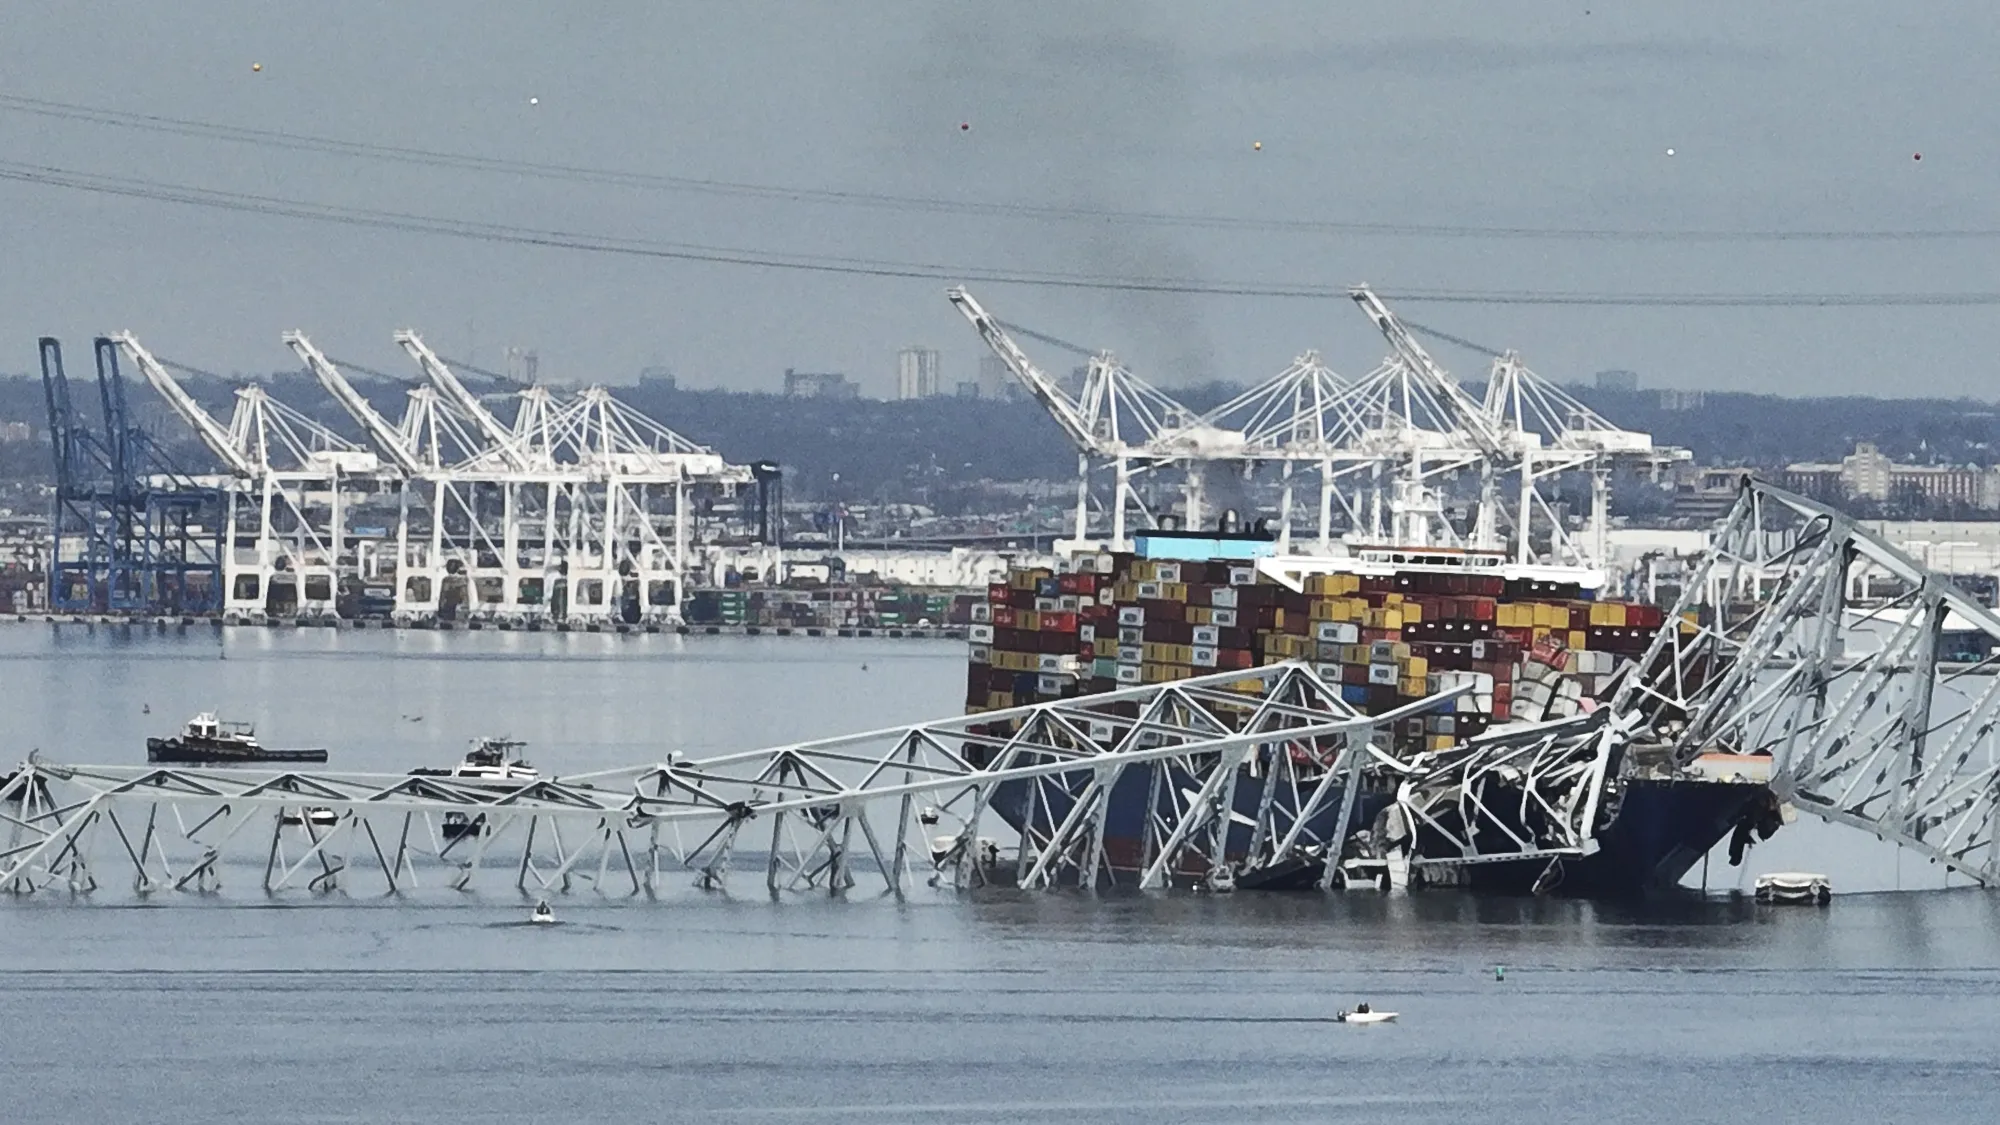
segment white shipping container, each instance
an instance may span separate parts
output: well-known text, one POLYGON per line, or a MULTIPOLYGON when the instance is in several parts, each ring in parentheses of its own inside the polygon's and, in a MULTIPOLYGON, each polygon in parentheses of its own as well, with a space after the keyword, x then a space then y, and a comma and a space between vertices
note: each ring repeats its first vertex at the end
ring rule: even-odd
POLYGON ((968 627, 968 637, 969 641, 989 644, 994 641, 994 627, 990 624, 975 624, 968 627))
POLYGON ((1120 685, 1140 685, 1143 681, 1143 669, 1140 665, 1120 663, 1115 678, 1120 685))
POLYGON ((1036 612, 1060 612, 1060 607, 1059 599, 1050 597, 1036 597, 1034 607, 1036 612))
POLYGON ((1212 668, 1217 667, 1217 650, 1213 647, 1206 647, 1198 645, 1192 648, 1192 663, 1195 667, 1212 668))
POLYGON ((1138 665, 1144 663, 1144 649, 1142 645, 1121 645, 1118 652, 1118 661, 1123 664, 1138 665))
POLYGON ((1118 623, 1122 626, 1140 627, 1145 624, 1144 611, 1143 607, 1133 606, 1127 606, 1118 608, 1118 623))
POLYGON ((1211 617, 1214 624, 1219 627, 1236 627, 1239 623, 1238 611, 1234 609, 1219 609, 1212 609, 1211 617))
POLYGON ((991 663, 991 649, 989 645, 979 644, 973 644, 969 645, 968 657, 969 663, 983 665, 991 663))
POLYGON ((1079 628, 1078 637, 1080 643, 1088 644, 1096 641, 1096 628, 1094 624, 1081 624, 1079 628))
POLYGON ((1219 630, 1214 626, 1194 626, 1191 631, 1191 644, 1198 646, 1216 646, 1219 642, 1219 630))
POLYGON ((1183 581, 1181 565, 1177 562, 1158 562, 1155 567, 1155 579, 1161 583, 1179 583, 1183 581))
POLYGON ((990 604, 982 602, 971 605, 970 614, 971 621, 977 623, 990 623, 992 619, 992 608, 990 604))
POLYGON ((1120 645, 1129 644, 1135 645, 1144 643, 1144 627, 1130 626, 1120 626, 1117 631, 1120 645))
POLYGON ((1255 570, 1251 567, 1232 567, 1229 571, 1229 585, 1234 586, 1246 586, 1255 584, 1255 570))
POLYGON ((1220 609, 1234 609, 1239 608, 1239 601, 1237 591, 1232 588, 1216 588, 1210 592, 1210 606, 1220 609))
POLYGON ((1162 592, 1162 583, 1158 581, 1146 581, 1137 584, 1137 596, 1141 599, 1160 599, 1162 592))
POLYGON ((1369 684, 1394 686, 1399 682, 1398 669, 1395 664, 1382 664, 1370 663, 1369 668, 1369 684))

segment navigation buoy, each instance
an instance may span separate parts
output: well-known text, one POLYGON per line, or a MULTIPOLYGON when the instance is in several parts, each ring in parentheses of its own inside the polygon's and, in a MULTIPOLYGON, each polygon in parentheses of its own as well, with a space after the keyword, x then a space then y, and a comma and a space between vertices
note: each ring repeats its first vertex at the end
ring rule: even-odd
POLYGON ((528 104, 532 106, 538 106, 539 102, 538 97, 530 97, 528 100, 528 104))
POLYGON ((1665 150, 1665 155, 1672 158, 1675 154, 1675 149, 1670 147, 1665 150))
POLYGON ((1262 146, 1261 141, 1255 141, 1253 144, 1253 150, 1257 151, 1261 151, 1262 146))
POLYGON ((251 68, 253 72, 259 72, 263 69, 261 63, 253 63, 251 68))
POLYGON ((1913 161, 1922 161, 1922 156, 1920 152, 1913 154, 1913 161))

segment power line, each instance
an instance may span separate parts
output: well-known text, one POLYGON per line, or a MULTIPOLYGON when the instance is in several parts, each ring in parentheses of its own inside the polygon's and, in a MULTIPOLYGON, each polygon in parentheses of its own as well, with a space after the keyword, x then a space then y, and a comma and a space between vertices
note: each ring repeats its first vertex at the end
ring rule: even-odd
POLYGON ((93 125, 293 151, 631 188, 915 212, 1055 221, 1383 237, 1641 242, 1836 242, 1989 240, 2000 238, 2000 228, 1856 230, 1820 229, 1787 230, 1635 229, 1341 221, 1034 204, 778 185, 589 167, 357 141, 120 110, 0 93, 0 111, 93 125))
MULTIPOLYGON (((602 254, 849 276, 1023 285, 1058 289, 1321 300, 1346 298, 1347 285, 1321 282, 1278 283, 1020 270, 769 251, 560 231, 294 200, 0 160, 0 179, 84 192, 362 228, 602 254)), ((1381 297, 1409 303, 1599 307, 1730 308, 1980 307, 2000 305, 2000 292, 1808 293, 1640 293, 1383 288, 1381 297)))

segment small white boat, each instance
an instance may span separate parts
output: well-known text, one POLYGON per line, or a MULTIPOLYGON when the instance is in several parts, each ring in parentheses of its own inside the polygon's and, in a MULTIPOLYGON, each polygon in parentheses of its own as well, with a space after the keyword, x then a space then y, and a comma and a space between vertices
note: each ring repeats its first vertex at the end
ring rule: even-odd
POLYGON ((1830 879, 1825 874, 1798 872, 1775 872, 1758 876, 1754 885, 1754 895, 1759 902, 1827 905, 1831 897, 1830 879))
POLYGON ((545 900, 539 902, 531 914, 530 921, 533 924, 547 925, 555 923, 555 917, 552 909, 545 900))
POLYGON ((449 769, 419 767, 410 771, 413 776, 440 777, 450 778, 457 783, 491 787, 518 788, 539 780, 541 776, 525 759, 515 755, 526 745, 523 741, 501 738, 481 738, 474 741, 471 749, 459 764, 449 769))
POLYGON ((1351 1024, 1375 1024, 1393 1022, 1398 1018, 1398 1012, 1382 1012, 1370 1010, 1367 1005, 1362 1005, 1356 1011, 1350 1012, 1343 1011, 1336 1015, 1336 1022, 1351 1024))

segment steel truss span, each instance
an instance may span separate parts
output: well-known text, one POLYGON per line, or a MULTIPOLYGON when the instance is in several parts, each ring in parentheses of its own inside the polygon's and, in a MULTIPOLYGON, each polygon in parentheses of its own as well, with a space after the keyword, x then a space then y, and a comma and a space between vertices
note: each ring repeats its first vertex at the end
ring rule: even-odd
POLYGON ((1841 513, 1803 497, 1749 481, 1676 607, 1689 626, 1670 621, 1612 706, 1638 725, 1637 736, 1663 747, 1683 764, 1710 753, 1769 756, 1773 791, 1803 811, 1876 834, 1990 887, 2000 882, 2000 751, 1994 736, 2000 717, 2000 616, 1841 513), (1853 596, 1869 576, 1891 579, 1901 593, 1864 604, 1853 596))
POLYGON ((427 776, 25 764, 0 789, 0 886, 21 893, 58 888, 88 892, 116 879, 142 892, 219 889, 225 879, 251 879, 261 890, 383 892, 502 883, 536 894, 592 888, 611 893, 648 893, 675 871, 706 887, 732 886, 753 868, 768 891, 846 890, 866 878, 895 893, 918 881, 964 886, 996 881, 1036 886, 1095 885, 1111 877, 1105 841, 1110 792, 1125 771, 1151 764, 1178 782, 1149 807, 1141 882, 1153 888, 1191 880, 1228 865, 1255 866, 1322 849, 1350 833, 1355 779, 1365 771, 1404 768, 1373 745, 1374 733, 1411 713, 1451 703, 1449 693, 1379 717, 1359 716, 1306 665, 1284 665, 735 754, 670 758, 642 767, 543 779, 512 788, 427 776), (992 801, 1004 787, 1062 815, 1031 822, 1027 844, 1003 871, 985 831, 998 824, 992 801), (1270 781, 1250 827, 1247 855, 1232 787, 1251 772, 1270 781))

